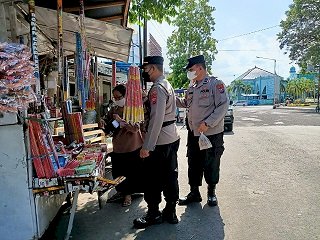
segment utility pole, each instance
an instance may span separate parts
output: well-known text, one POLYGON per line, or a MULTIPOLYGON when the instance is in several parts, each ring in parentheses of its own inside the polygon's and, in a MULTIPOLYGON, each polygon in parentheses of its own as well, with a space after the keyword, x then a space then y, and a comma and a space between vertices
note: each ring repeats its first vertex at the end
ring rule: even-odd
POLYGON ((143 31, 143 56, 146 57, 148 53, 148 48, 147 50, 148 44, 148 35, 147 22, 146 18, 144 18, 143 31))
POLYGON ((319 112, 320 110, 319 99, 320 101, 320 65, 316 66, 318 67, 318 88, 317 103, 316 112, 319 112))
MULTIPOLYGON (((148 30, 147 29, 147 21, 145 17, 144 16, 143 32, 143 56, 146 57, 147 55, 147 49, 148 45, 147 34, 148 30)), ((148 82, 144 81, 144 88, 147 89, 147 83, 148 82)))
POLYGON ((276 71, 276 59, 270 58, 268 58, 256 56, 256 58, 270 60, 274 61, 274 87, 273 106, 274 110, 276 107, 276 80, 277 76, 276 71))

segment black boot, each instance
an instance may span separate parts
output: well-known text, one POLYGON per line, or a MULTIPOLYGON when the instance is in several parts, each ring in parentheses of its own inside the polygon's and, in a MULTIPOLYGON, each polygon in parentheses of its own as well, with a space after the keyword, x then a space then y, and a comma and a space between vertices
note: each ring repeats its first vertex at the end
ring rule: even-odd
POLYGON ((191 186, 191 190, 189 194, 186 197, 182 198, 179 199, 178 205, 188 205, 189 203, 196 202, 201 202, 202 200, 199 190, 199 187, 197 186, 191 186))
POLYGON ((154 206, 152 207, 148 207, 148 211, 146 215, 142 217, 135 219, 133 222, 135 228, 140 229, 145 228, 151 225, 163 223, 161 211, 160 213, 158 206, 154 206))
POLYGON ((209 184, 208 187, 208 192, 207 196, 208 196, 207 204, 212 207, 217 205, 218 202, 217 199, 215 192, 216 185, 214 184, 209 184))
POLYGON ((179 222, 176 213, 176 202, 167 202, 165 207, 162 212, 162 217, 163 221, 166 221, 171 224, 177 224, 179 222))

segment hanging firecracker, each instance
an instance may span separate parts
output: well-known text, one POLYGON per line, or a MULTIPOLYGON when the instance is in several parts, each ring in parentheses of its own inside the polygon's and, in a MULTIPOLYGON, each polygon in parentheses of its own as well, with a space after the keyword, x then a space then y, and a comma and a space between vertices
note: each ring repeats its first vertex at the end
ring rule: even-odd
POLYGON ((124 120, 128 122, 138 123, 143 121, 144 119, 144 113, 142 97, 142 91, 140 79, 140 75, 139 68, 136 66, 130 66, 128 76, 127 88, 126 95, 126 99, 124 109, 124 120))

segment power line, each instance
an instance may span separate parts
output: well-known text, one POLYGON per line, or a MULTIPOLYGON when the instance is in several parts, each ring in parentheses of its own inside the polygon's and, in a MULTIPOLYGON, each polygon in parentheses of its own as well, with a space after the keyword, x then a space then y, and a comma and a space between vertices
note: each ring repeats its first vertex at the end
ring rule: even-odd
POLYGON ((227 40, 236 38, 252 34, 263 31, 274 28, 279 26, 280 25, 276 25, 274 26, 269 27, 267 28, 261 29, 246 33, 230 37, 218 40, 216 41, 219 42, 227 40))
POLYGON ((222 49, 220 50, 216 50, 219 52, 223 51, 230 52, 239 52, 243 51, 246 52, 244 51, 251 52, 249 51, 256 52, 268 52, 273 50, 251 50, 237 49, 239 50, 235 49, 222 49))
POLYGON ((162 36, 166 34, 164 33, 160 33, 159 28, 156 26, 155 25, 153 21, 148 21, 150 22, 151 22, 151 23, 154 27, 157 32, 158 32, 160 36, 164 41, 166 43, 167 42, 165 38, 162 36))

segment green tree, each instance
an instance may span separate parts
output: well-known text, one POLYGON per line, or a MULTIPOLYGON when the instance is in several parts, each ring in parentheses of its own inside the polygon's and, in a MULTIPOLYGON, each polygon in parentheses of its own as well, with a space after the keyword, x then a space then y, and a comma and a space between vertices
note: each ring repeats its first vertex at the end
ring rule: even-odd
POLYGON ((185 0, 179 8, 177 17, 172 22, 177 28, 169 38, 167 43, 169 63, 173 73, 171 81, 174 87, 179 88, 188 86, 189 82, 183 69, 187 63, 187 59, 192 56, 203 54, 206 60, 208 71, 211 72, 211 65, 215 54, 217 53, 216 48, 216 40, 212 37, 212 33, 214 30, 214 23, 213 12, 215 8, 209 5, 209 0, 185 0))
POLYGON ((236 96, 233 90, 233 85, 231 84, 226 87, 227 89, 228 95, 230 99, 231 100, 235 100, 236 98, 236 96))
POLYGON ((141 19, 145 19, 149 20, 151 19, 155 20, 160 23, 164 21, 170 23, 171 19, 171 17, 174 17, 177 13, 177 8, 181 5, 182 1, 183 0, 160 0, 156 1, 152 0, 132 0, 131 3, 131 7, 129 13, 129 21, 132 23, 139 23, 139 17, 140 15, 141 19))
POLYGON ((280 81, 280 95, 281 97, 283 93, 284 100, 286 97, 286 92, 287 94, 286 89, 286 87, 288 83, 288 80, 282 79, 280 81))
POLYGON ((252 86, 248 84, 246 84, 243 86, 243 90, 245 94, 251 94, 252 90, 252 86))
POLYGON ((232 83, 232 87, 233 91, 236 95, 237 96, 237 100, 241 99, 240 98, 241 93, 244 91, 245 87, 245 86, 244 82, 240 79, 238 80, 234 80, 232 83))
POLYGON ((289 53, 289 58, 294 61, 298 63, 303 69, 308 64, 316 65, 320 63, 320 54, 319 56, 320 48, 320 7, 319 0, 293 0, 293 4, 289 5, 289 9, 286 13, 286 19, 281 21, 280 25, 282 30, 278 35, 278 39, 280 43, 280 47, 281 49, 285 48, 289 53))

